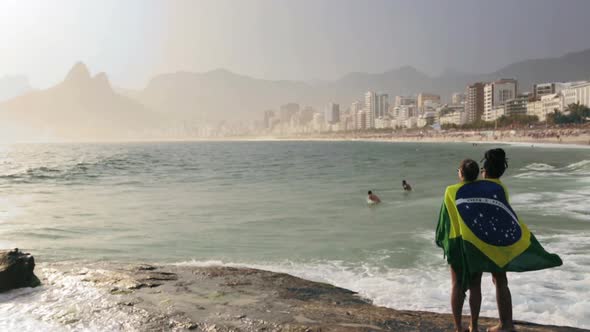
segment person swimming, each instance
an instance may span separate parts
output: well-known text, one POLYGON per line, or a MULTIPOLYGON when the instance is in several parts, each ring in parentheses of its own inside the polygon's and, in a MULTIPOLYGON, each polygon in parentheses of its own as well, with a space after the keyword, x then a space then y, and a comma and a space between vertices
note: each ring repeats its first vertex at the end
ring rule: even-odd
POLYGON ((370 204, 376 204, 381 202, 380 198, 375 194, 372 193, 372 191, 368 191, 367 203, 370 204))
POLYGON ((405 182, 407 181, 405 180, 402 181, 402 186, 404 191, 412 191, 412 188, 409 183, 405 182))

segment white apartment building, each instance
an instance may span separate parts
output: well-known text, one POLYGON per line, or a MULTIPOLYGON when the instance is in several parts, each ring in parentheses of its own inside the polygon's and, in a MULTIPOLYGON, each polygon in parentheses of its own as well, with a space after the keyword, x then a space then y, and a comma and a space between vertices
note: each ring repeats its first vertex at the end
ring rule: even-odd
POLYGON ((325 120, 323 114, 319 113, 315 113, 313 116, 312 125, 312 130, 314 130, 316 132, 320 132, 325 130, 326 128, 325 120))
POLYGON ((455 116, 457 112, 452 112, 440 116, 439 119, 439 124, 441 125, 452 124, 456 124, 456 116, 455 116))
POLYGON ((352 118, 352 125, 354 129, 357 129, 357 115, 359 111, 361 111, 363 106, 362 105, 360 101, 355 101, 351 103, 350 112, 350 114, 352 118))
POLYGON ((554 112, 555 111, 563 111, 563 101, 561 93, 554 93, 556 94, 551 94, 545 95, 541 97, 542 109, 542 111, 546 118, 546 115, 554 112))
POLYGON ((567 88, 565 89, 561 92, 563 100, 562 99, 563 105, 563 106, 567 107, 567 105, 574 104, 576 103, 577 99, 577 95, 576 91, 572 86, 571 88, 567 88))
POLYGON ((396 120, 398 119, 404 121, 412 115, 412 111, 413 107, 403 106, 398 106, 394 108, 394 113, 393 115, 396 120))
POLYGON ((505 102, 516 97, 517 95, 517 81, 513 79, 503 79, 492 82, 484 84, 484 119, 486 116, 486 112, 489 116, 498 113, 493 111, 493 108, 497 106, 501 106, 505 104, 505 102))
POLYGON ((366 110, 361 110, 357 112, 356 117, 356 124, 355 129, 358 130, 364 130, 369 129, 368 122, 368 115, 366 110))
POLYGON ((483 119, 485 121, 494 121, 501 117, 501 116, 505 115, 505 106, 503 105, 498 105, 493 107, 493 108, 488 110, 484 110, 483 119))
POLYGON ((389 118, 385 117, 383 118, 379 118, 375 119, 375 128, 377 129, 381 129, 390 128, 391 126, 391 121, 389 118))
POLYGON ((417 117, 417 127, 420 128, 427 126, 428 124, 432 124, 435 122, 436 116, 436 112, 432 111, 427 111, 417 117))
POLYGON ((563 108, 567 107, 570 104, 574 103, 578 103, 585 106, 590 107, 590 82, 586 82, 582 83, 577 82, 572 84, 567 88, 563 90, 563 108))
POLYGON ((403 127, 411 129, 412 128, 417 128, 417 117, 410 117, 404 121, 404 123, 403 127))
POLYGON ((554 94, 559 93, 569 88, 586 83, 588 81, 573 81, 571 82, 553 82, 534 84, 533 87, 533 97, 536 99, 540 99, 544 95, 554 94))
POLYGON ((536 116, 541 122, 546 120, 546 115, 543 110, 543 102, 540 100, 536 100, 534 101, 529 101, 527 104, 527 109, 526 113, 527 115, 536 116))
POLYGON ((376 118, 381 118, 385 117, 388 111, 389 107, 389 98, 388 94, 378 94, 377 97, 377 105, 375 115, 376 118))

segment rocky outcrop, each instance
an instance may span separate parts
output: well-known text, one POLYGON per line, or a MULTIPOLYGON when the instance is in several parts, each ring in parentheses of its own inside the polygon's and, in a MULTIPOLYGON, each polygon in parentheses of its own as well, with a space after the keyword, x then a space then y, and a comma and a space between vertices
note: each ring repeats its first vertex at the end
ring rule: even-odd
MULTIPOLYGON (((246 268, 225 267, 155 266, 151 265, 131 266, 106 264, 73 268, 70 264, 60 267, 56 264, 52 267, 70 275, 82 276, 84 281, 109 292, 117 302, 117 311, 131 314, 141 312, 143 318, 138 329, 142 331, 279 331, 317 332, 336 331, 352 332, 371 331, 453 331, 451 315, 426 312, 404 311, 375 306, 352 291, 327 284, 309 281, 286 274, 246 268)), ((540 331, 586 331, 575 328, 539 325, 525 322, 516 322, 517 330, 523 332, 540 331)), ((482 317, 480 321, 482 329, 496 324, 496 319, 482 317)))
POLYGON ((15 288, 30 287, 35 287, 41 284, 40 283, 39 279, 35 276, 34 271, 35 264, 33 256, 27 253, 23 253, 17 249, 11 250, 6 250, 0 251, 0 292, 10 290, 15 288))

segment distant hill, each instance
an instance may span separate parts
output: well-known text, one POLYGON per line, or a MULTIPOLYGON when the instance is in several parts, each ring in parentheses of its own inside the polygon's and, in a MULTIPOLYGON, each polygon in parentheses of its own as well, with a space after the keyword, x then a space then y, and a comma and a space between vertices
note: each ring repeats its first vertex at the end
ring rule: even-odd
POLYGON ((0 102, 23 94, 32 90, 27 77, 23 76, 8 76, 4 77, 0 77, 0 102))
POLYGON ((160 75, 152 79, 144 90, 134 93, 126 93, 130 96, 137 96, 138 100, 155 111, 172 116, 179 116, 186 119, 208 122, 214 122, 224 120, 242 120, 254 117, 258 118, 262 110, 276 108, 280 105, 289 102, 298 102, 304 104, 314 104, 319 102, 317 91, 306 83, 294 81, 274 81, 258 79, 236 74, 222 69, 202 73, 179 72, 177 73, 160 75))
POLYGON ((45 90, 35 91, 0 103, 0 119, 4 127, 12 128, 20 138, 31 139, 43 137, 62 139, 117 139, 131 137, 149 128, 156 123, 156 118, 146 107, 137 102, 116 93, 112 89, 106 74, 100 73, 92 77, 84 63, 77 63, 70 71, 62 82, 55 86, 45 90))
POLYGON ((311 105, 321 110, 330 101, 341 103, 344 110, 353 100, 363 100, 364 92, 371 90, 390 94, 391 99, 396 95, 405 95, 426 92, 439 94, 447 101, 453 92, 464 91, 468 84, 478 81, 488 81, 501 78, 518 78, 520 91, 529 91, 534 82, 566 81, 590 79, 590 49, 554 58, 520 61, 488 74, 468 74, 447 70, 439 76, 433 77, 421 72, 413 67, 407 66, 381 73, 351 73, 333 81, 318 81, 311 83, 296 81, 275 81, 259 79, 237 74, 221 69, 203 73, 180 72, 156 76, 149 83, 146 88, 140 91, 127 91, 126 95, 135 98, 148 107, 171 116, 177 115, 205 122, 224 120, 259 119, 264 109, 277 109, 282 104, 289 102, 297 102, 302 105, 311 105))
POLYGON ((479 80, 489 80, 503 77, 516 78, 519 82, 519 86, 522 91, 530 91, 534 83, 562 81, 590 80, 590 49, 572 53, 556 58, 535 59, 518 62, 507 66, 491 74, 479 75, 479 80))
POLYGON ((430 76, 412 67, 407 66, 377 74, 365 73, 350 73, 337 80, 308 82, 258 79, 220 69, 202 73, 180 72, 155 76, 143 90, 113 89, 106 74, 102 72, 92 77, 84 63, 77 63, 66 76, 64 81, 46 90, 31 91, 26 78, 13 78, 0 80, 0 92, 10 91, 8 95, 23 94, 0 103, 0 122, 3 126, 0 138, 9 130, 25 138, 44 136, 72 139, 110 139, 159 137, 154 132, 175 132, 178 127, 220 123, 221 121, 238 122, 246 120, 261 120, 264 109, 277 109, 283 104, 292 102, 322 110, 327 103, 333 101, 342 104, 341 109, 346 109, 353 100, 363 100, 364 93, 369 90, 390 94, 390 97, 425 92, 436 93, 448 100, 451 93, 464 90, 469 83, 504 78, 517 78, 521 91, 528 91, 534 82, 566 81, 590 79, 590 49, 554 58, 520 61, 488 74, 467 74, 449 70, 436 77, 430 76))

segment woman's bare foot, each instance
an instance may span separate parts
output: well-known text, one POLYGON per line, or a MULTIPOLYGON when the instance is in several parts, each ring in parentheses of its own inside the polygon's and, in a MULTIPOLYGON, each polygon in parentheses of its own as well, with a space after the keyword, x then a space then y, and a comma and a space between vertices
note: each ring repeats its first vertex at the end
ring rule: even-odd
POLYGON ((507 327, 503 326, 501 323, 487 329, 486 331, 489 332, 516 332, 514 326, 507 327))
POLYGON ((468 331, 471 332, 479 332, 478 326, 474 326, 470 325, 468 331))
POLYGON ((459 329, 460 328, 455 328, 455 332, 470 332, 470 330, 471 329, 462 327, 459 329))

